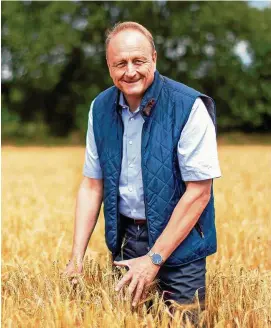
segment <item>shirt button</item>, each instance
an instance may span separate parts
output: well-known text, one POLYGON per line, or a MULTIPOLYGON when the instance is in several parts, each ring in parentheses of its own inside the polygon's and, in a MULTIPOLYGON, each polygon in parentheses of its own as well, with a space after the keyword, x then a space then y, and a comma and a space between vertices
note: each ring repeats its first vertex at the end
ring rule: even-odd
POLYGON ((129 142, 130 146, 132 144, 132 140, 130 140, 129 142))
POLYGON ((131 187, 128 188, 129 191, 133 191, 133 188, 131 187))
POLYGON ((132 163, 128 165, 130 166, 128 167, 131 167, 132 169, 133 165, 132 163))
POLYGON ((135 118, 130 118, 131 121, 135 120, 133 119, 135 118))

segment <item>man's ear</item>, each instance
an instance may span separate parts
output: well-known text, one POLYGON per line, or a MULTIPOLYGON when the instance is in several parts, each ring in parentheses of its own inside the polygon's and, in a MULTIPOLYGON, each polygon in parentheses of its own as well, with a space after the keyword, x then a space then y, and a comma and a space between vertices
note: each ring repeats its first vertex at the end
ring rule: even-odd
POLYGON ((111 68, 108 60, 106 57, 106 61, 109 72, 109 73, 111 77, 111 68))
POLYGON ((110 69, 109 60, 108 62, 107 54, 106 57, 106 62, 109 69, 110 69))
POLYGON ((155 65, 155 69, 156 67, 157 57, 157 53, 155 50, 152 55, 152 59, 155 65))

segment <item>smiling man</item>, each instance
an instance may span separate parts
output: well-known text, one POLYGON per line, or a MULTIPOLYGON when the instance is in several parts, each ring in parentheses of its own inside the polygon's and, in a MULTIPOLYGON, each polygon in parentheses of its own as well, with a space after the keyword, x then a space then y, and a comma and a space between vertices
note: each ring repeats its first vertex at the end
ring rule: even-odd
POLYGON ((154 77, 154 73, 156 66, 156 59, 157 55, 152 41, 151 40, 151 36, 146 30, 145 35, 132 29, 124 29, 118 32, 119 28, 110 34, 106 41, 107 53, 107 62, 109 69, 110 75, 115 85, 125 96, 125 98, 132 112, 136 110, 140 104, 145 90, 152 84, 154 77))
MULTIPOLYGON (((174 300, 179 303, 193 303, 196 291, 204 308, 205 291, 206 257, 217 251, 213 186, 213 179, 221 176, 217 152, 214 101, 209 97, 185 85, 161 75, 156 69, 157 54, 152 36, 146 28, 136 22, 125 22, 116 25, 107 35, 106 44, 106 57, 109 70, 114 86, 102 92, 95 98, 90 107, 83 180, 78 193, 77 201, 72 259, 80 258, 80 272, 87 244, 96 224, 102 201, 104 202, 105 233, 107 245, 112 254, 115 266, 124 266, 129 269, 116 285, 116 291, 121 290, 126 284, 132 297, 132 306, 138 304, 148 286, 157 278, 165 300, 174 300)), ((69 262, 66 272, 74 272, 73 261, 69 262)))

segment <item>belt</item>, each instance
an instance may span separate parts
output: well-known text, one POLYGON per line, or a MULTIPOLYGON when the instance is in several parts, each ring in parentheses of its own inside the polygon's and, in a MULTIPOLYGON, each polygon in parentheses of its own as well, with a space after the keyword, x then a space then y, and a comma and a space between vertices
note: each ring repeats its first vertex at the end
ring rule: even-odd
POLYGON ((134 224, 139 225, 145 225, 146 223, 146 219, 139 219, 129 218, 134 224))
POLYGON ((126 223, 132 223, 138 225, 142 225, 146 224, 146 219, 136 219, 128 217, 122 214, 120 214, 124 219, 126 223))

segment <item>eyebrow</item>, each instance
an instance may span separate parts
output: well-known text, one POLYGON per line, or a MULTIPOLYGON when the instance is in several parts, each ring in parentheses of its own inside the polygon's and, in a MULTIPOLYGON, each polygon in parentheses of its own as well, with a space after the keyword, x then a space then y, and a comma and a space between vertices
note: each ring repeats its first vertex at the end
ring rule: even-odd
MULTIPOLYGON (((127 62, 127 59, 123 58, 124 59, 118 59, 120 60, 113 61, 113 65, 116 65, 122 63, 127 62)), ((132 58, 132 61, 137 60, 147 60, 147 57, 143 56, 134 56, 136 57, 132 58)))

